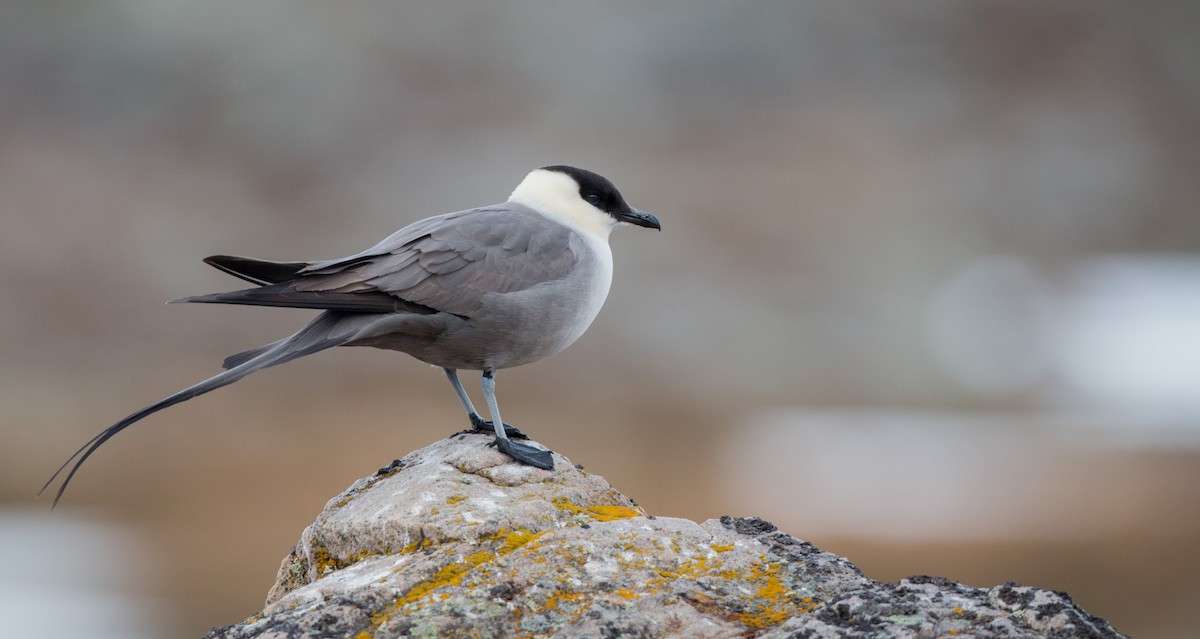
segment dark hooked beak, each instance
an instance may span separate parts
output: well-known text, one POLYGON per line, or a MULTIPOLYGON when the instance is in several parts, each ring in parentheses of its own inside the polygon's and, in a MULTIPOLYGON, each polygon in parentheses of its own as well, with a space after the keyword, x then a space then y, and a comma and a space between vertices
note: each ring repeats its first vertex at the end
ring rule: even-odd
POLYGON ((628 213, 622 214, 617 218, 622 222, 632 224, 661 231, 661 224, 657 217, 650 213, 631 207, 628 213))

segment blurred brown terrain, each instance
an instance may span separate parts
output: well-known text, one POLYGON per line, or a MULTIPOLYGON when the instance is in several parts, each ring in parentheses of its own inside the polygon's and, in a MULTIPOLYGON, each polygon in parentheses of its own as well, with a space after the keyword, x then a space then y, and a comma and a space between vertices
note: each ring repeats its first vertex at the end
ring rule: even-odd
POLYGON ((662 218, 663 233, 617 231, 612 239, 617 271, 607 305, 585 337, 559 356, 497 376, 505 417, 659 514, 694 518, 752 514, 853 561, 876 580, 930 573, 985 587, 1009 580, 1061 590, 1133 637, 1186 637, 1200 590, 1200 37, 1200 5, 1189 1, 1121 4, 1070 2, 769 3, 747 8, 710 2, 605 5, 341 3, 7 2, 0 5, 0 542, 20 558, 0 568, 1 613, 49 614, 96 637, 195 637, 258 611, 281 558, 329 497, 400 455, 466 426, 459 404, 438 370, 394 353, 344 348, 270 370, 136 424, 89 460, 56 513, 32 496, 69 452, 127 413, 216 372, 223 356, 282 337, 311 316, 304 311, 162 304, 165 300, 239 286, 199 260, 216 252, 286 260, 347 256, 422 216, 502 201, 530 168, 562 162, 610 176, 631 203, 662 218))

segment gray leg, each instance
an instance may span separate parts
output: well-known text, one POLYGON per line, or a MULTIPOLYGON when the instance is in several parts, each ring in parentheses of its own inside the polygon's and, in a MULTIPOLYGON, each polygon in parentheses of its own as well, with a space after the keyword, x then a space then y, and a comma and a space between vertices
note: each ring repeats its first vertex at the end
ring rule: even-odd
POLYGON ((494 443, 498 449, 519 462, 547 470, 553 470, 553 459, 550 451, 513 441, 506 436, 503 426, 497 427, 496 424, 503 425, 495 395, 494 371, 486 368, 483 372, 482 387, 492 418, 492 422, 496 436, 494 443))
MULTIPOLYGON (((451 383, 459 399, 469 416, 473 430, 480 431, 493 431, 493 423, 483 420, 474 407, 468 395, 462 385, 455 369, 449 368, 443 368, 444 372, 451 383)), ((504 423, 505 434, 509 437, 515 439, 529 439, 518 428, 504 423)))
POLYGON ((483 392, 492 418, 492 423, 497 439, 508 439, 502 428, 495 427, 498 424, 503 424, 494 392, 495 386, 493 371, 484 369, 482 380, 483 392))
POLYGON ((449 368, 443 368, 445 374, 451 383, 458 397, 464 408, 472 418, 472 422, 479 417, 470 399, 462 385, 455 369, 449 368))

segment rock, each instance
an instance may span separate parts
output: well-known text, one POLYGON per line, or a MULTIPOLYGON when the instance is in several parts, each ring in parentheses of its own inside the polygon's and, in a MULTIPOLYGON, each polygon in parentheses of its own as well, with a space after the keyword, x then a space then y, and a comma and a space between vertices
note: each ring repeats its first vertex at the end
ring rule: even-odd
POLYGON ((1066 594, 1011 584, 981 590, 939 578, 911 577, 894 584, 869 580, 849 561, 782 532, 761 519, 724 517, 702 523, 649 515, 597 475, 588 474, 557 453, 553 472, 520 465, 487 445, 488 436, 460 434, 413 453, 351 486, 327 505, 284 560, 263 612, 241 623, 211 631, 208 639, 454 637, 917 637, 1122 637, 1104 621, 1079 609, 1066 594))

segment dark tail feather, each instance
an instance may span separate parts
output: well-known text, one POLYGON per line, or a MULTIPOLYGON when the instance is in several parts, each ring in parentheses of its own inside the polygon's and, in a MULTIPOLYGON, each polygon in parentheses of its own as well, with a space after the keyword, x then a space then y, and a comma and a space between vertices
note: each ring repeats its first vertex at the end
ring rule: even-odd
MULTIPOLYGON (((142 419, 163 409, 233 383, 256 371, 276 365, 341 344, 349 335, 344 332, 342 339, 331 338, 331 330, 340 319, 337 315, 326 313, 318 317, 292 336, 266 346, 227 370, 142 409, 130 415, 99 433, 81 447, 61 465, 39 491, 39 496, 71 465, 70 469, 56 492, 52 508, 57 505, 69 484, 83 463, 102 445, 119 432, 142 419)), ((231 358, 237 358, 244 354, 238 354, 231 358)))
POLYGON ((224 272, 249 282, 260 285, 284 282, 295 278, 302 269, 307 266, 308 262, 276 262, 236 256, 216 255, 205 258, 204 262, 224 272))
POLYGON ((229 356, 222 361, 222 368, 228 370, 236 367, 252 359, 284 342, 287 338, 284 339, 229 356))
POLYGON ((406 312, 420 314, 435 314, 435 309, 395 297, 387 293, 376 290, 354 292, 316 291, 300 291, 285 283, 266 285, 256 288, 181 298, 172 300, 168 303, 212 303, 329 310, 351 313, 387 313, 406 312))

